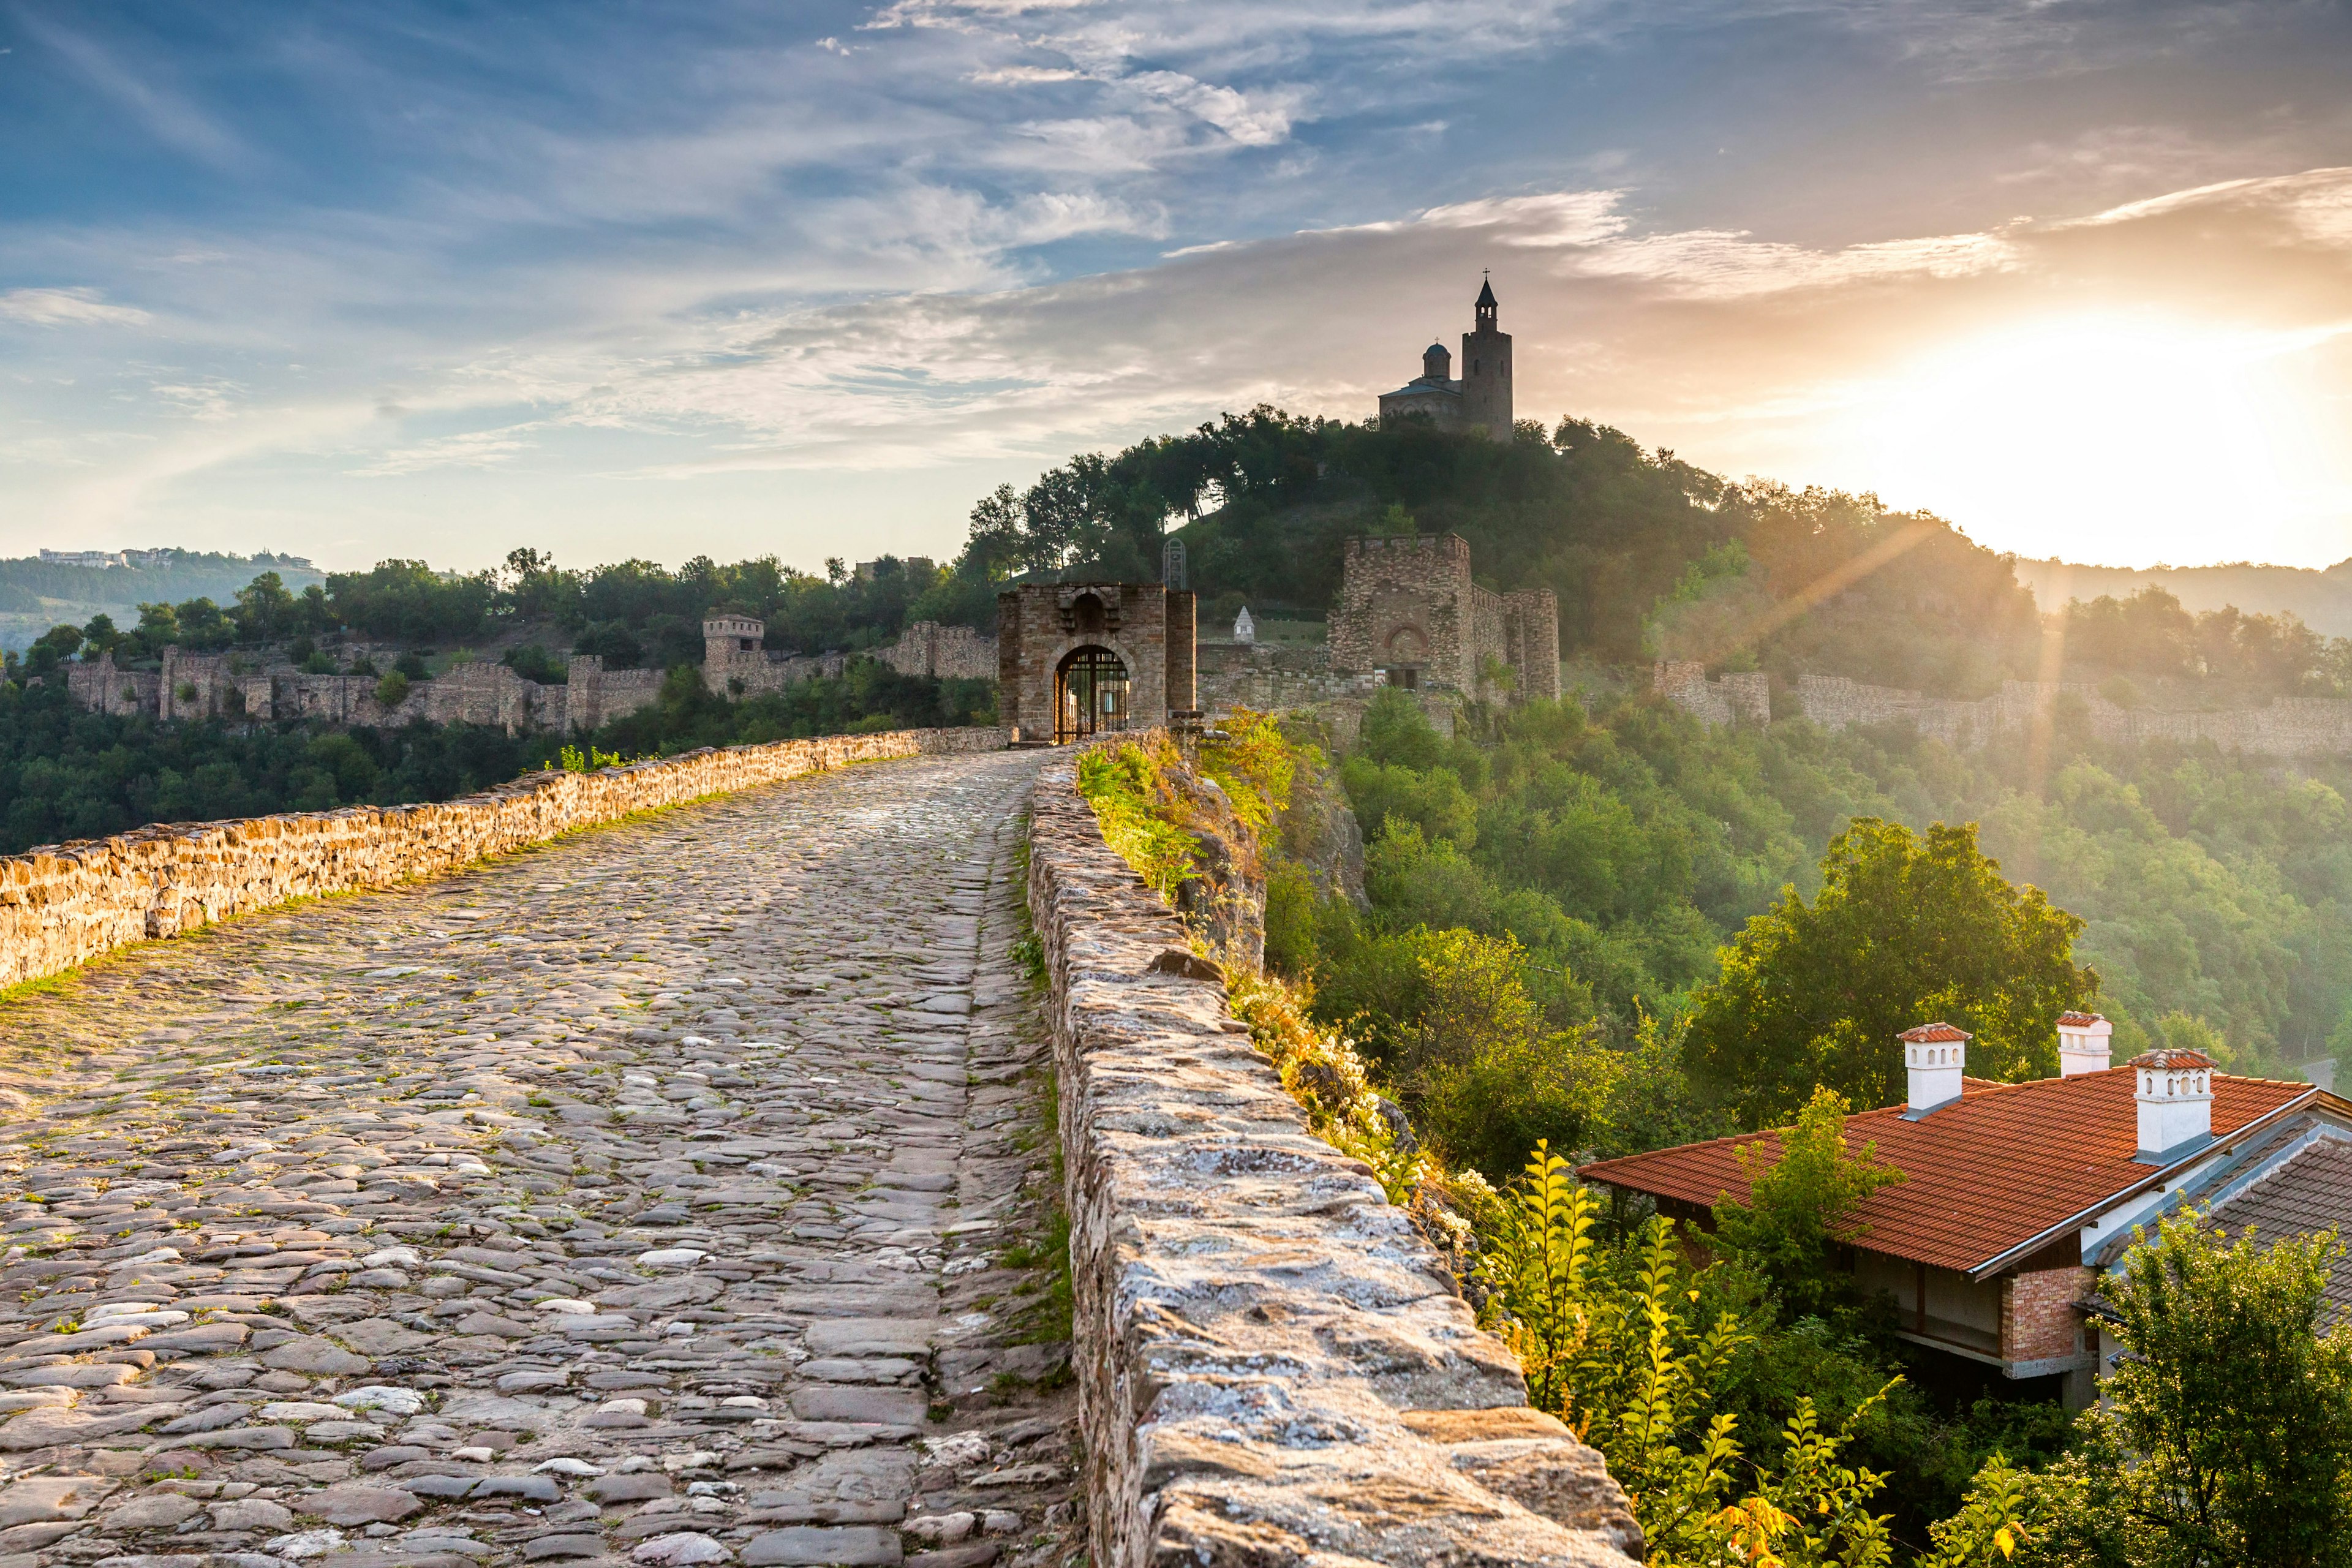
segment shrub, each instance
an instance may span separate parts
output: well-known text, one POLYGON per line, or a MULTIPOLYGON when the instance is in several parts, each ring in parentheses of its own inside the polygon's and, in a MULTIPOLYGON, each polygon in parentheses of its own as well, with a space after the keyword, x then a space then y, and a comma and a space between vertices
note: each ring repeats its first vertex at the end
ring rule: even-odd
POLYGON ((1747 1261, 1774 1289, 1790 1318, 1817 1313, 1853 1299, 1852 1281, 1834 1267, 1833 1247, 1856 1237, 1851 1211, 1874 1190, 1904 1181, 1904 1173, 1875 1162, 1874 1142, 1849 1155, 1844 1131, 1846 1102, 1832 1089, 1820 1086, 1793 1125, 1783 1129, 1770 1144, 1760 1140, 1739 1148, 1740 1160, 1749 1178, 1749 1197, 1744 1204, 1725 1196, 1714 1207, 1717 1242, 1747 1261))
POLYGON ((410 691, 409 677, 396 669, 382 678, 375 689, 375 699, 378 704, 386 709, 395 709, 407 699, 410 691))
POLYGON ((1131 741, 1110 747, 1092 747, 1080 756, 1077 768, 1077 791, 1095 811, 1106 840, 1161 897, 1172 899, 1178 887, 1197 874, 1195 847, 1192 837, 1162 816, 1169 795, 1160 772, 1167 759, 1154 755, 1131 741))

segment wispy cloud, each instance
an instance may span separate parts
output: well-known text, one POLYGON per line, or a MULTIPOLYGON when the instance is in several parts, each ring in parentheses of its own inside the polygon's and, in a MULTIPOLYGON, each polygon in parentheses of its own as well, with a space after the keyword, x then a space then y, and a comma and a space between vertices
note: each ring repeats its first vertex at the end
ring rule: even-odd
POLYGON ((97 289, 86 288, 21 288, 0 294, 0 318, 39 326, 94 325, 142 326, 154 319, 145 310, 107 303, 97 289))
POLYGON ((9 543, 110 509, 161 538, 180 520, 395 518, 386 528, 495 556, 467 508, 506 521, 570 515, 591 476, 632 476, 629 501, 766 531, 787 497, 803 532, 923 512, 936 474, 1000 474, 1263 400, 1351 416, 1410 372, 1427 334, 1456 331, 1480 268, 1495 270, 1532 409, 1597 413, 1729 468, 1811 461, 1791 429, 1863 400, 1894 346, 2063 298, 2258 316, 2264 331, 2319 333, 2347 316, 2352 195, 2340 165, 2352 119, 2314 62, 2341 56, 2337 19, 2274 0, 890 0, 857 14, 724 0, 656 22, 625 3, 452 13, 400 0, 342 13, 284 13, 22 6, 1 125, 40 152, 0 174, 0 276, 1 314, 15 352, 0 368, 0 457, 15 485, 9 543), (2180 50, 2224 37, 2306 88, 2185 89, 2180 50))
POLYGON ((87 81, 147 129, 167 150, 224 168, 248 172, 258 161, 252 149, 196 103, 168 82, 165 67, 154 62, 133 62, 99 40, 31 6, 17 6, 11 14, 16 25, 66 62, 87 81))

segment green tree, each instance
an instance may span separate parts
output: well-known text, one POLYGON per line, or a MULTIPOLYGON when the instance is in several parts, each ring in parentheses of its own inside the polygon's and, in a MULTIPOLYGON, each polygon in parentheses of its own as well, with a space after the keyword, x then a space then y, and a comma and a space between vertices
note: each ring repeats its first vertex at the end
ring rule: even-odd
POLYGON ((2352 1562, 2352 1331, 2336 1323, 2326 1293, 2329 1273, 2343 1253, 2334 1233, 2268 1242, 2250 1233, 2230 1239, 2196 1216, 2164 1219, 2156 1238, 2135 1247, 2105 1289, 2118 1319, 2109 1330, 2127 1349, 2105 1387, 2105 1404, 2083 1416, 2083 1442, 2041 1487, 2044 1561, 2084 1567, 2193 1568, 2223 1563, 2280 1568, 2331 1568, 2352 1562))
POLYGON ((236 626, 238 640, 247 643, 269 642, 290 635, 297 619, 297 604, 278 573, 271 571, 259 574, 248 585, 236 594, 234 606, 228 613, 236 626))
POLYGON ((1874 1190, 1904 1181, 1903 1172, 1876 1163, 1874 1143, 1850 1153, 1844 1130, 1847 1103, 1832 1089, 1821 1086, 1790 1126, 1781 1129, 1769 1148, 1763 1140, 1741 1147, 1739 1153, 1749 1180, 1749 1195, 1744 1203, 1726 1195, 1714 1205, 1717 1241, 1748 1264, 1773 1289, 1788 1319, 1819 1314, 1852 1297, 1851 1282, 1833 1267, 1832 1248, 1858 1236, 1852 1211, 1874 1190))
POLYGON ((2059 1013, 2088 1005, 2097 992, 2097 974, 2072 963, 2072 945, 2084 922, 2050 904, 2038 889, 2011 884, 1978 847, 1976 825, 1933 824, 1923 836, 1877 817, 1859 817, 1831 841, 1822 862, 1823 888, 1811 905, 1791 887, 1724 950, 1721 976, 1697 990, 1685 1046, 1686 1065, 1699 1087, 1756 1121, 1787 1116, 1823 1084, 1865 1107, 1898 1100, 1902 1068, 1896 1037, 1903 1030, 1940 1017, 1972 1031, 1971 1074, 2013 1080, 2054 1072, 2054 1029, 2059 1013))

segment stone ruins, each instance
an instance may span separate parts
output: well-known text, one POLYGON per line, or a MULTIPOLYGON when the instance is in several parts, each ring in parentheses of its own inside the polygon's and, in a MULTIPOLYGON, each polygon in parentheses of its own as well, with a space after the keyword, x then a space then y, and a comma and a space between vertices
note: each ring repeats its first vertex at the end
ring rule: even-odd
POLYGON ((1157 726, 1195 710, 1195 596, 1160 584, 1066 583, 1025 585, 999 595, 997 644, 998 717, 1018 742, 1067 743, 1104 731, 1157 726))
MULTIPOLYGON (((704 620, 705 655, 701 676, 712 692, 737 697, 778 691, 814 679, 839 677, 853 656, 837 653, 813 656, 782 653, 763 648, 764 622, 753 616, 720 614, 704 620)), ((869 655, 901 674, 949 679, 988 679, 997 677, 995 641, 972 629, 925 621, 908 626, 897 643, 869 655)))
POLYGON ((436 679, 409 682, 400 702, 383 703, 382 675, 306 674, 281 657, 257 664, 240 653, 202 654, 167 647, 158 670, 119 669, 110 652, 94 660, 63 667, 74 700, 90 710, 174 721, 240 716, 253 720, 314 719, 342 724, 392 727, 414 721, 496 725, 513 732, 527 729, 585 731, 651 703, 659 692, 661 672, 607 670, 597 656, 572 656, 565 683, 545 685, 524 679, 504 664, 457 664, 436 679))
MULTIPOLYGON (((2352 755, 2352 700, 2278 698, 2261 709, 2178 711, 2120 707, 2086 683, 2005 680, 1999 694, 1978 700, 1936 698, 1910 690, 1868 685, 1841 677, 1801 675, 1793 700, 1802 716, 1831 730, 1862 724, 1906 723, 1950 746, 1974 748, 2004 732, 2020 732, 2065 712, 2086 723, 2095 739, 2112 743, 2210 742, 2223 749, 2283 758, 2352 755)), ((1659 660, 1654 668, 1654 690, 1711 724, 1770 722, 1769 679, 1761 672, 1731 672, 1710 681, 1696 662, 1659 660)))
MULTIPOLYGON (((298 669, 281 655, 261 659, 241 653, 203 654, 166 647, 158 670, 120 669, 110 655, 63 667, 73 698, 89 710, 173 721, 239 716, 257 720, 313 719, 347 725, 396 726, 415 721, 495 725, 509 731, 587 731, 656 701, 664 678, 658 669, 610 670, 597 655, 571 655, 564 682, 545 684, 527 679, 504 665, 482 662, 455 665, 437 678, 409 682, 400 702, 385 704, 382 675, 312 674, 298 669)), ((705 621, 704 679, 713 690, 736 696, 779 690, 820 676, 838 677, 852 655, 797 656, 764 650, 764 623, 754 617, 720 615, 705 621)), ((919 622, 907 627, 897 642, 868 655, 903 674, 988 680, 996 675, 994 641, 970 628, 919 622)))
MULTIPOLYGON (((1451 732, 1454 696, 1494 701, 1559 695, 1558 604, 1549 589, 1498 595, 1474 582, 1468 542, 1450 535, 1349 540, 1326 645, 1294 646, 1263 640, 1245 609, 1231 640, 1199 640, 1193 595, 1164 584, 1077 583, 1024 584, 1000 595, 998 635, 925 621, 908 626, 894 644, 862 654, 800 655, 768 649, 761 618, 722 612, 705 618, 701 678, 710 691, 739 700, 843 674, 853 658, 871 658, 907 676, 998 681, 1000 717, 1027 740, 1076 740, 1102 730, 1156 725, 1197 710, 1210 714, 1330 705, 1342 733, 1381 685, 1416 690, 1433 722, 1451 732)), ((564 683, 541 685, 498 663, 457 664, 436 679, 409 682, 400 700, 387 705, 381 676, 304 674, 284 659, 165 649, 160 670, 119 669, 110 656, 64 667, 74 699, 91 710, 165 719, 312 719, 360 726, 467 722, 522 731, 585 731, 650 704, 659 696, 660 671, 606 669, 597 656, 572 655, 564 683)), ((1171 541, 1164 564, 1181 577, 1181 542, 1171 541)))

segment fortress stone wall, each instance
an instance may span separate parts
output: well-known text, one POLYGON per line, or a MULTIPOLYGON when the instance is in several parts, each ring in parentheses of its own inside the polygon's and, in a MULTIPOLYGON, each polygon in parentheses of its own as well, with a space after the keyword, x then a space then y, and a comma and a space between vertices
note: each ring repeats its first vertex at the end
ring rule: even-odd
POLYGON ((0 987, 53 974, 131 942, 180 935, 226 917, 299 898, 385 886, 446 870, 642 810, 791 778, 857 761, 1002 748, 1005 732, 993 729, 899 731, 701 751, 590 773, 536 773, 485 792, 444 803, 293 814, 213 823, 152 826, 105 839, 45 847, 0 860, 0 987))
MULTIPOLYGON (((110 655, 64 667, 69 690, 83 708, 173 721, 240 717, 254 720, 313 719, 338 724, 380 727, 418 722, 493 724, 514 733, 523 731, 586 731, 653 703, 665 676, 651 669, 611 670, 597 655, 572 655, 565 683, 540 684, 499 663, 480 662, 454 666, 437 678, 411 682, 404 700, 389 706, 378 700, 382 676, 305 674, 280 656, 257 665, 239 652, 206 654, 170 647, 164 651, 160 670, 119 669, 110 655)), ((739 697, 782 690, 818 677, 839 677, 854 656, 773 654, 763 648, 764 624, 753 617, 719 616, 706 622, 704 679, 713 690, 739 697)), ((904 675, 988 680, 998 673, 995 639, 969 628, 921 621, 907 628, 897 643, 870 655, 904 675)))
POLYGON ((1769 679, 1763 672, 1730 672, 1712 682, 1706 678, 1704 664, 1694 661, 1658 660, 1654 668, 1654 689, 1672 701, 1715 725, 1739 722, 1769 723, 1770 717, 1769 679))
MULTIPOLYGON (((2063 705, 2085 721, 2095 739, 2111 743, 2210 742, 2223 749, 2283 758, 2352 755, 2352 700, 2278 698, 2262 708, 2196 711, 2123 708, 2086 683, 2007 680, 1996 695, 1974 700, 1930 697, 1914 690, 1870 685, 1837 676, 1804 675, 1795 695, 1803 716, 1829 730, 1861 724, 1907 723, 1927 736, 1958 748, 1974 748, 2004 732, 2020 731, 2054 716, 2063 705)), ((1763 674, 1729 674, 1709 682, 1697 664, 1660 660, 1654 675, 1654 690, 1710 723, 1769 720, 1769 689, 1763 674)))
POLYGON ((1075 1294, 1074 1343, 1094 1561, 1109 1568, 1163 1563, 1478 1563, 1629 1568, 1642 1537, 1600 1455, 1528 1405, 1520 1367, 1502 1342, 1479 1330, 1446 1265, 1364 1166, 1317 1139, 1239 1021, 1213 969, 1189 952, 1186 929, 1102 838, 1066 758, 1042 770, 1031 816, 1029 907, 1047 957, 1075 1294))
POLYGON ((411 682, 404 700, 388 706, 379 700, 383 676, 307 674, 281 659, 255 668, 236 654, 196 654, 167 647, 158 671, 119 669, 110 654, 65 667, 68 689, 77 702, 94 710, 175 721, 239 717, 258 721, 300 718, 373 728, 417 722, 494 724, 512 734, 525 730, 584 731, 652 703, 659 694, 661 671, 605 669, 598 656, 576 655, 569 660, 566 683, 543 685, 525 679, 505 665, 481 662, 455 666, 436 679, 411 682))
POLYGON ((881 652, 880 659, 900 674, 944 679, 994 679, 999 670, 996 638, 965 626, 950 626, 925 620, 908 626, 898 642, 881 652))
POLYGON ((1370 674, 1343 674, 1332 670, 1328 646, 1288 646, 1222 640, 1199 642, 1196 651, 1196 680, 1200 708, 1213 718, 1242 708, 1263 712, 1309 707, 1334 700, 1368 698, 1378 689, 1378 678, 1370 674))

